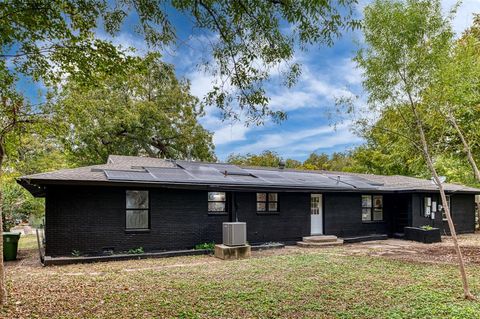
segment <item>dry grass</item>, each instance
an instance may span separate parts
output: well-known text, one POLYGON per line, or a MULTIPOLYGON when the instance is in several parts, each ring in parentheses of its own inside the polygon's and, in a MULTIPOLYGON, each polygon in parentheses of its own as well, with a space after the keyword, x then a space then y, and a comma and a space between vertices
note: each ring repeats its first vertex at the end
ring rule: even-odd
POLYGON ((18 246, 20 250, 35 249, 38 247, 37 242, 37 238, 35 234, 31 234, 27 235, 21 235, 18 245, 18 246))
MULTIPOLYGON (((162 259, 139 260, 43 268, 33 261, 36 256, 26 257, 30 262, 8 263, 7 270, 9 301, 0 314, 6 318, 139 318, 355 318, 480 318, 480 302, 463 301, 461 286, 456 266, 446 263, 434 263, 411 261, 380 254, 387 251, 389 245, 373 244, 357 244, 339 248, 315 249, 287 248, 281 251, 271 251, 256 253, 252 259, 226 262, 207 256, 181 257, 162 259)), ((473 292, 480 296, 479 264, 470 263, 468 267, 473 292)), ((404 251, 412 250, 412 246, 405 246, 404 251)))

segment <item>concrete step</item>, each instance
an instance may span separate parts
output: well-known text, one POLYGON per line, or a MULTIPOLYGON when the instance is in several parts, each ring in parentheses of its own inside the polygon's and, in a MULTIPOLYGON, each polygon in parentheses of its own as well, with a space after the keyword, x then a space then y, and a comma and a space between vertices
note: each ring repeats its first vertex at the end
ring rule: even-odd
POLYGON ((338 236, 330 235, 320 235, 316 236, 313 236, 303 237, 302 240, 304 242, 318 243, 329 242, 336 242, 338 238, 336 237, 338 236))
POLYGON ((369 241, 384 240, 388 239, 388 235, 384 234, 373 234, 371 235, 360 236, 354 237, 344 237, 344 242, 345 244, 350 243, 364 242, 369 241))
POLYGON ((336 241, 320 242, 307 242, 303 241, 297 242, 297 245, 301 247, 314 248, 326 247, 337 246, 343 245, 343 240, 341 239, 337 239, 336 241))

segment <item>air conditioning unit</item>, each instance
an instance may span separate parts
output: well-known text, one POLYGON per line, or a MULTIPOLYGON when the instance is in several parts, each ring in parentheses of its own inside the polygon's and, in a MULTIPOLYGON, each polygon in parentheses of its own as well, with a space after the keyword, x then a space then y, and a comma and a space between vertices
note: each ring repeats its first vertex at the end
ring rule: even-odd
POLYGON ((239 246, 246 245, 246 222, 230 222, 228 223, 223 223, 223 244, 227 246, 239 246))

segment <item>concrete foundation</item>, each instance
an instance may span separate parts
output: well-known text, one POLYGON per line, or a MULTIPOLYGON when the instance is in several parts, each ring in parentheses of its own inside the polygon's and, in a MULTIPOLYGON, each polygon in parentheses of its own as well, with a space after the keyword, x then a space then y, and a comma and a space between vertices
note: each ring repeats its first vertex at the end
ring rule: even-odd
POLYGON ((215 257, 225 260, 233 260, 238 259, 249 258, 251 255, 251 246, 249 245, 237 246, 228 246, 221 244, 217 245, 215 245, 215 257))

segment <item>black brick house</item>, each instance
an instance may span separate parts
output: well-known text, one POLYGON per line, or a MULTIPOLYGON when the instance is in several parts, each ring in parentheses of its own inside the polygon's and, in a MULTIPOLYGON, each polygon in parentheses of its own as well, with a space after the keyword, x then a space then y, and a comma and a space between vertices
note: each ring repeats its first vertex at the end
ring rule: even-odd
MULTIPOLYGON (((336 235, 343 238, 385 234, 390 236, 403 232, 403 227, 429 225, 440 228, 444 234, 448 232, 448 226, 444 220, 436 186, 427 180, 401 176, 386 176, 318 171, 299 171, 286 169, 244 168, 228 164, 175 161, 141 157, 110 156, 106 164, 25 176, 17 181, 35 196, 46 197, 46 255, 53 256, 70 255, 73 250, 89 253, 100 253, 107 250, 122 251, 142 246, 145 250, 166 250, 191 248, 197 244, 208 242, 221 243, 222 222, 240 221, 247 222, 247 240, 251 243, 274 242, 294 242, 305 236, 316 234, 336 235)), ((454 184, 445 184, 456 229, 460 233, 475 232, 475 196, 480 190, 454 184)))

